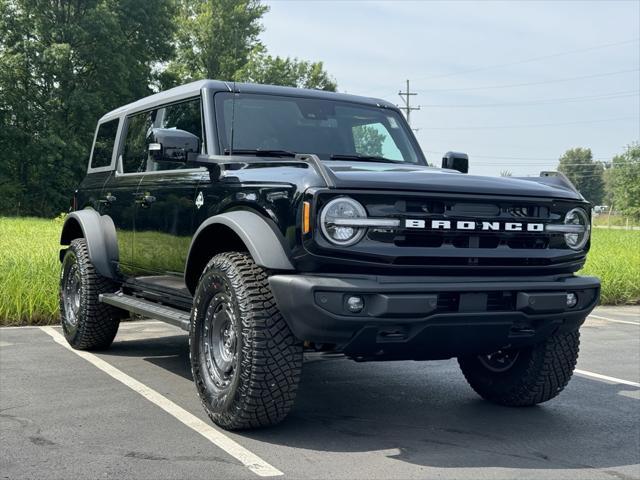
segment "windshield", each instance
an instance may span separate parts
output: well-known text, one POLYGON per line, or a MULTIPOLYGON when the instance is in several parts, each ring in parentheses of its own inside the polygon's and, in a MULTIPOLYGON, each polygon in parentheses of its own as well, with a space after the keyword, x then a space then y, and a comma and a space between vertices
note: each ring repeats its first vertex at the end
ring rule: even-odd
POLYGON ((216 114, 223 152, 240 151, 312 153, 325 160, 386 161, 402 163, 425 164, 421 154, 414 145, 405 122, 397 111, 383 108, 333 100, 258 94, 236 94, 234 103, 232 93, 216 93, 216 114), (233 120, 233 146, 231 130, 233 120))

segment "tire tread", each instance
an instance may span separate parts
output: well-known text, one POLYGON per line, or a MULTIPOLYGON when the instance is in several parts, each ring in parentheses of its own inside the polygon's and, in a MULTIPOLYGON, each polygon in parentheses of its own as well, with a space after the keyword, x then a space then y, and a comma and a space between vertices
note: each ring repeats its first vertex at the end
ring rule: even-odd
MULTIPOLYGON (((233 404, 226 412, 214 412, 207 401, 205 387, 197 360, 191 355, 192 373, 203 405, 208 415, 216 424, 231 430, 254 428, 275 425, 284 419, 294 404, 302 367, 302 344, 293 335, 278 309, 270 288, 265 270, 257 265, 246 252, 227 252, 214 256, 204 269, 201 279, 212 270, 222 270, 229 280, 240 312, 242 327, 242 362, 239 368, 240 380, 233 404)), ((189 341, 194 341, 194 318, 192 318, 192 330, 189 341)))
POLYGON ((462 371, 468 383, 483 398, 502 405, 513 406, 529 406, 545 402, 557 396, 566 386, 571 378, 576 365, 579 351, 579 331, 556 333, 543 342, 533 347, 530 356, 528 357, 524 374, 512 381, 503 383, 496 379, 492 381, 486 381, 487 375, 478 376, 479 362, 475 357, 463 357, 458 359, 462 371))
POLYGON ((61 319, 66 337, 72 347, 79 350, 101 350, 110 346, 118 331, 120 317, 117 309, 99 301, 99 295, 103 293, 112 293, 118 289, 115 282, 98 274, 89 257, 88 247, 84 238, 73 239, 68 248, 75 254, 80 274, 82 294, 80 315, 76 335, 69 335, 64 326, 64 308, 62 296, 62 276, 61 283, 60 305, 61 319))

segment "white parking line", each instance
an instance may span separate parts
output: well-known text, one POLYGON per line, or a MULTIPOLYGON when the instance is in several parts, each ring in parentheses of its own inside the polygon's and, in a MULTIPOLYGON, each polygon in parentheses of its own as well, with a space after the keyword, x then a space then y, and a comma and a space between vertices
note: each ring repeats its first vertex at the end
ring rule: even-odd
POLYGON ((617 378, 579 369, 575 369, 574 372, 580 375, 612 383, 627 385, 635 387, 640 388, 640 383, 622 379, 617 378))
POLYGON ((261 477, 281 476, 283 473, 256 455, 239 444, 219 430, 195 416, 154 390, 135 379, 93 354, 85 351, 74 350, 57 330, 50 326, 45 326, 40 329, 51 336, 53 340, 92 364, 96 367, 141 395, 148 400, 159 407, 190 428, 204 437, 239 461, 250 470, 261 477))
POLYGON ((640 326, 640 322, 636 322, 623 320, 612 319, 605 317, 600 316, 598 315, 590 314, 589 317, 595 318, 601 320, 617 323, 628 324, 640 326))
POLYGON ((23 326, 0 326, 0 333, 4 330, 25 329, 40 329, 43 327, 31 325, 25 325, 23 326))
POLYGON ((610 314, 619 315, 625 317, 632 317, 640 319, 640 308, 636 311, 631 310, 627 311, 622 311, 618 308, 614 307, 610 307, 614 310, 604 309, 608 307, 600 307, 595 310, 599 315, 601 313, 606 315, 610 314))

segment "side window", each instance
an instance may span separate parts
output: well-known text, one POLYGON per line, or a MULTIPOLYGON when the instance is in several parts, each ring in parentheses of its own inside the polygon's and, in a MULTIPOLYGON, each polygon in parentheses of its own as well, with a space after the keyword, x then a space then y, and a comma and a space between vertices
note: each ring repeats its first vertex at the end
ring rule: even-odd
POLYGON ((153 124, 156 114, 155 110, 150 112, 144 112, 133 116, 128 119, 127 133, 122 154, 122 171, 126 173, 146 172, 147 168, 149 138, 152 131, 153 124))
POLYGON ((360 155, 377 156, 381 156, 389 159, 402 161, 403 157, 388 129, 381 123, 373 123, 354 126, 352 129, 354 142, 355 152, 360 155))
POLYGON ((99 125, 91 160, 91 168, 96 168, 109 166, 111 163, 112 156, 119 120, 115 119, 110 121, 105 122, 99 125))
POLYGON ((199 137, 202 146, 203 142, 201 111, 200 106, 200 98, 137 114, 128 118, 127 129, 121 160, 122 169, 123 173, 133 173, 190 168, 185 162, 157 161, 149 155, 148 147, 152 140, 153 128, 174 129, 181 129, 199 137))
MULTIPOLYGON (((200 98, 168 106, 158 110, 154 123, 154 128, 174 129, 183 130, 197 136, 200 140, 200 145, 204 145, 200 98)), ((148 165, 147 171, 154 170, 169 170, 185 168, 191 168, 182 162, 158 161, 148 165)))

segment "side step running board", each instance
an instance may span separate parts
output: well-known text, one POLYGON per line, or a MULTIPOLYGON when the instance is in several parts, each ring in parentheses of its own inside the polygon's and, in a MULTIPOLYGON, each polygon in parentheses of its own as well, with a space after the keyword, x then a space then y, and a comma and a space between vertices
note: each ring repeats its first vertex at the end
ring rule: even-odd
POLYGON ((136 297, 128 295, 119 292, 110 294, 101 294, 99 297, 100 301, 131 312, 163 321, 188 331, 190 324, 190 313, 136 297))

